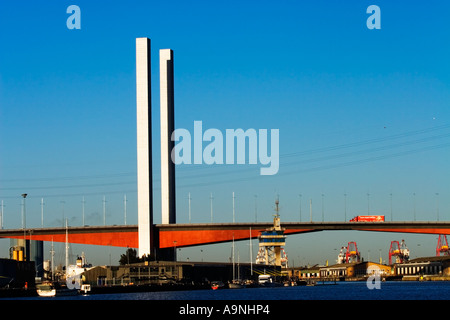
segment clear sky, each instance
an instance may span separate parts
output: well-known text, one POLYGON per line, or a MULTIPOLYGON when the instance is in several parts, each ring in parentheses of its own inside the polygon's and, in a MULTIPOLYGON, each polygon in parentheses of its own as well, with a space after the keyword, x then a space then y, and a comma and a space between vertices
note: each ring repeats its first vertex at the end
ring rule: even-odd
MULTIPOLYGON (((151 38, 155 222, 160 223, 159 116, 159 49, 173 48, 175 65, 175 127, 193 131, 194 121, 202 121, 204 129, 279 129, 280 164, 278 175, 259 176, 260 165, 183 165, 177 167, 177 222, 189 222, 187 194, 191 194, 191 222, 211 221, 210 198, 213 194, 213 222, 232 221, 232 192, 235 196, 236 222, 271 221, 275 199, 279 196, 282 221, 309 221, 309 200, 311 200, 314 221, 343 221, 359 214, 383 214, 391 220, 450 220, 449 158, 450 154, 450 28, 448 24, 449 3, 444 1, 357 1, 78 1, 4 1, 0 3, 0 198, 4 205, 4 228, 21 228, 21 193, 28 193, 26 227, 41 227, 41 199, 44 199, 44 226, 59 226, 66 217, 71 225, 82 225, 82 202, 84 197, 85 225, 102 225, 104 203, 107 224, 124 224, 124 195, 127 199, 126 224, 137 224, 136 193, 136 140, 135 37, 151 38), (81 8, 81 29, 68 29, 66 9, 73 3, 81 8), (373 3, 381 8, 381 29, 368 29, 366 22, 370 15, 365 11, 373 3)), ((297 264, 335 262, 338 248, 354 240, 366 259, 387 258, 390 241, 405 239, 414 256, 434 255, 437 236, 354 232, 323 232, 289 237, 286 248, 289 258, 297 264)), ((230 254, 230 244, 181 249, 179 259, 227 261, 230 254)), ((125 248, 104 249, 98 247, 72 246, 74 255, 85 251, 93 264, 116 262, 125 248)), ((240 242, 241 262, 248 258, 248 243, 240 242)), ((9 240, 0 240, 1 256, 7 256, 9 240)))

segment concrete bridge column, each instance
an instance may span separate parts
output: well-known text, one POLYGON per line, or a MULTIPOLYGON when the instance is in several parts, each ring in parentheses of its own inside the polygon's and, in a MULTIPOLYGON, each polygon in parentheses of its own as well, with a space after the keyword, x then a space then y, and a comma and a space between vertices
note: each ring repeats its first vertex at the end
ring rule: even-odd
POLYGON ((152 150, 151 117, 151 69, 150 46, 150 39, 146 38, 136 38, 136 92, 137 114, 137 183, 138 217, 138 230, 139 256, 150 255, 153 250, 153 235, 151 230, 153 225, 152 166, 152 150))
MULTIPOLYGON (((174 129, 174 70, 173 51, 170 49, 162 49, 160 52, 160 119, 161 141, 161 202, 162 224, 176 224, 176 218, 175 183, 175 165, 172 160, 171 153, 175 143, 171 140, 174 129)), ((176 249, 158 249, 158 259, 176 261, 176 249)))

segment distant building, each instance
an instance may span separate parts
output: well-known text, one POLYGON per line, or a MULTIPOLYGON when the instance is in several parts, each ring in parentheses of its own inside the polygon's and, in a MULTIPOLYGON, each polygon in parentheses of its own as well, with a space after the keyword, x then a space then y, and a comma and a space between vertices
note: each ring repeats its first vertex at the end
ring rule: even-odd
POLYGON ((414 259, 406 263, 398 264, 394 264, 395 274, 399 276, 450 276, 450 256, 435 256, 431 257, 426 257, 414 259))
POLYGON ((393 265, 385 265, 372 262, 346 263, 338 264, 324 267, 320 267, 320 278, 338 279, 363 278, 373 274, 377 274, 383 277, 396 277, 400 279, 416 279, 420 277, 450 277, 450 256, 437 256, 433 257, 427 257, 419 258, 403 263, 397 263, 393 265))
POLYGON ((330 278, 334 279, 339 278, 356 278, 360 277, 362 278, 377 273, 382 276, 391 274, 391 267, 382 264, 371 262, 361 262, 359 263, 345 263, 337 264, 320 268, 320 278, 330 278))
POLYGON ((221 281, 225 283, 233 280, 233 275, 243 280, 248 279, 257 279, 259 274, 269 274, 273 276, 282 276, 282 268, 278 266, 266 265, 251 266, 249 263, 243 263, 234 266, 234 273, 232 263, 198 262, 152 261, 148 262, 116 266, 99 266, 91 268, 83 273, 83 282, 96 286, 115 285, 163 284, 180 282, 199 283, 203 283, 213 281, 221 281))
POLYGON ((367 261, 368 262, 363 262, 359 263, 354 266, 354 276, 357 277, 363 277, 370 276, 376 274, 382 276, 388 276, 393 274, 393 270, 391 266, 373 262, 367 261))
POLYGON ((319 266, 315 265, 316 266, 309 267, 302 269, 300 269, 300 272, 299 277, 302 278, 318 278, 320 274, 320 270, 319 266))

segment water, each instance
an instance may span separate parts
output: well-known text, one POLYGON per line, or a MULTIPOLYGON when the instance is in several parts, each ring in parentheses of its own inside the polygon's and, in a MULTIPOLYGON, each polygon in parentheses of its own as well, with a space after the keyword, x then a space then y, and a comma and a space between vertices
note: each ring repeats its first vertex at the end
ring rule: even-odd
POLYGON ((285 287, 267 288, 249 288, 239 289, 205 290, 179 291, 147 292, 112 294, 102 294, 82 295, 71 297, 60 297, 44 298, 40 297, 30 298, 20 298, 20 300, 90 300, 177 300, 182 301, 187 300, 214 301, 264 301, 273 300, 277 301, 282 300, 450 300, 450 282, 443 281, 441 282, 412 282, 382 282, 379 289, 368 289, 366 282, 337 282, 336 285, 332 284, 326 285, 285 287))
POLYGON ((8 309, 26 312, 32 310, 53 313, 60 316, 78 315, 84 318, 118 319, 118 315, 149 318, 178 319, 249 319, 269 319, 298 318, 313 316, 320 319, 359 315, 383 315, 388 311, 405 318, 415 318, 425 310, 433 310, 446 316, 447 302, 442 300, 450 300, 450 282, 383 282, 380 289, 369 290, 365 282, 338 282, 337 284, 308 286, 266 288, 252 288, 236 289, 177 291, 82 295, 71 297, 0 299, 0 305, 4 310, 8 309), (435 300, 432 308, 429 300, 435 300))

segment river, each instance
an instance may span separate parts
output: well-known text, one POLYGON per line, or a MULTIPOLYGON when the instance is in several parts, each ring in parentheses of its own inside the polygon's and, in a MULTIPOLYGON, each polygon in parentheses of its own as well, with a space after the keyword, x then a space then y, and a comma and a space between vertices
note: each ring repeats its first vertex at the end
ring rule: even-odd
POLYGON ((245 300, 261 300, 265 301, 270 300, 450 300, 450 282, 446 281, 425 281, 421 282, 409 281, 381 282, 379 288, 369 289, 366 282, 362 281, 358 282, 341 282, 326 284, 319 284, 315 286, 301 286, 266 288, 255 288, 208 290, 174 291, 150 292, 98 294, 45 298, 40 297, 28 298, 18 298, 21 300, 43 300, 47 299, 52 300, 227 300, 231 301, 236 300, 240 301, 245 300))
POLYGON ((419 311, 423 309, 445 312, 448 307, 443 307, 442 302, 446 305, 450 299, 450 282, 443 281, 435 282, 428 281, 420 282, 382 282, 379 288, 369 289, 366 282, 341 282, 311 286, 299 286, 287 287, 208 290, 174 291, 81 295, 68 297, 0 299, 0 305, 4 309, 25 310, 59 310, 68 314, 75 315, 116 319, 119 314, 125 314, 140 316, 158 314, 158 318, 175 319, 233 318, 278 319, 285 316, 299 318, 311 313, 320 314, 321 318, 352 314, 383 314, 389 310, 403 316, 417 316, 419 311), (428 304, 430 300, 434 301, 435 307, 430 309, 428 304), (32 304, 27 307, 27 302, 32 304))

